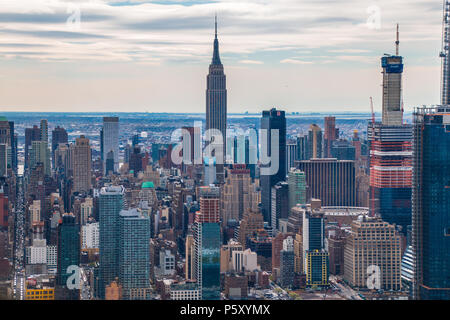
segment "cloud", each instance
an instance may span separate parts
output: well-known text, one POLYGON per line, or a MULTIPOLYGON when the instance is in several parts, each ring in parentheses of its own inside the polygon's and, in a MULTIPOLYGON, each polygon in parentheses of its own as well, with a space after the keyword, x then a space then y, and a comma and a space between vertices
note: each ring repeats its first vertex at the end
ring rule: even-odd
POLYGON ((251 64, 260 65, 264 63, 262 61, 254 60, 241 60, 238 62, 245 64, 251 64))
POLYGON ((296 59, 291 59, 287 58, 289 59, 284 59, 280 61, 280 63, 287 64, 295 64, 302 65, 313 64, 313 62, 309 61, 304 61, 296 59))
MULTIPOLYGON (((105 73, 118 78, 113 91, 108 88, 104 92, 121 91, 121 86, 134 90, 124 83, 135 77, 135 69, 144 73, 136 83, 159 93, 164 103, 163 93, 173 93, 172 82, 184 72, 191 72, 190 82, 177 83, 181 97, 197 92, 204 93, 202 80, 211 60, 214 31, 214 13, 218 13, 220 50, 230 86, 241 81, 232 74, 247 75, 249 64, 259 64, 258 68, 252 68, 252 74, 259 72, 257 77, 248 79, 254 87, 247 87, 242 82, 239 88, 230 89, 230 110, 240 110, 239 103, 262 105, 264 103, 296 103, 297 92, 302 93, 298 99, 307 103, 309 93, 319 94, 314 87, 333 72, 340 78, 345 73, 355 72, 354 77, 346 77, 346 86, 359 86, 363 100, 345 93, 345 88, 333 91, 339 80, 333 81, 328 91, 330 104, 365 105, 373 87, 379 92, 379 58, 385 53, 394 53, 395 23, 400 23, 400 52, 405 58, 405 96, 410 89, 416 93, 413 103, 422 104, 440 90, 430 90, 430 85, 408 79, 409 67, 424 68, 429 78, 441 65, 438 56, 441 35, 442 5, 436 1, 414 0, 342 0, 338 1, 324 0, 210 0, 152 0, 3 0, 0 9, 0 56, 3 74, 7 75, 11 82, 10 90, 2 89, 2 100, 14 105, 22 100, 25 95, 14 94, 28 76, 28 86, 36 86, 36 99, 30 94, 30 101, 38 100, 42 74, 48 76, 48 69, 56 73, 54 80, 48 82, 49 102, 53 103, 57 96, 51 88, 52 84, 82 78, 79 83, 68 85, 69 89, 87 86, 81 97, 90 103, 89 89, 99 86, 105 73), (292 69, 285 66, 294 65, 313 65, 292 76, 289 88, 294 88, 300 77, 306 77, 302 87, 288 95, 284 84, 292 69), (381 28, 373 30, 366 23, 369 17, 366 9, 375 2, 381 11, 381 28), (80 29, 72 29, 66 23, 75 5, 80 11, 80 29), (278 93, 276 80, 284 83, 278 93), (156 67, 165 70, 156 74, 156 67), (272 79, 279 72, 279 80, 272 79), (36 68, 35 73, 28 73, 32 68, 36 68), (124 63, 127 67, 117 71, 124 63), (409 82, 414 88, 407 88, 409 82), (262 97, 260 91, 266 91, 262 97)), ((204 96, 191 100, 190 107, 203 109, 204 96)), ((140 98, 150 100, 154 97, 146 89, 140 98)), ((114 104, 116 98, 111 95, 110 101, 114 104)), ((123 102, 131 99, 129 95, 123 98, 123 102)), ((108 100, 105 96, 103 105, 107 105, 108 100)))

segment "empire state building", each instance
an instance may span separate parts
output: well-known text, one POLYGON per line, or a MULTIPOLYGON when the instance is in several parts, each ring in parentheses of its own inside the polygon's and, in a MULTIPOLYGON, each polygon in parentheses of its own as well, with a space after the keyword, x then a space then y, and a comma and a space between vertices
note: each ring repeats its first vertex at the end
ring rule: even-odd
POLYGON ((227 109, 227 101, 226 78, 224 72, 224 68, 221 62, 219 52, 219 42, 217 36, 217 18, 216 16, 215 25, 215 31, 214 48, 212 61, 209 67, 209 73, 207 77, 206 104, 206 130, 211 129, 218 129, 222 134, 223 141, 222 150, 222 159, 217 159, 217 152, 216 155, 216 174, 218 183, 224 183, 224 168, 226 148, 227 109))

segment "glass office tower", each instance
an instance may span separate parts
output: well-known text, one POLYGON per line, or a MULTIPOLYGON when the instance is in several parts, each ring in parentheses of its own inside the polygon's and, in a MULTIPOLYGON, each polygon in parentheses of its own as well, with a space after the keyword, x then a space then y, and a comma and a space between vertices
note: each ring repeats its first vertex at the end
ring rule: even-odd
POLYGON ((99 233, 100 239, 99 243, 100 261, 100 279, 98 296, 101 298, 105 298, 105 287, 108 285, 118 277, 118 243, 119 239, 118 235, 119 227, 119 214, 123 208, 124 186, 110 186, 101 189, 99 199, 99 233))
POLYGON ((413 157, 414 161, 413 180, 413 228, 412 243, 415 260, 413 290, 414 298, 426 300, 450 300, 450 294, 450 106, 440 106, 431 108, 416 108, 414 115, 414 150, 413 157))
POLYGON ((195 255, 194 267, 198 286, 202 300, 220 300, 221 296, 220 279, 220 251, 221 245, 220 212, 220 189, 217 187, 200 187, 200 211, 196 213, 194 229, 195 255))

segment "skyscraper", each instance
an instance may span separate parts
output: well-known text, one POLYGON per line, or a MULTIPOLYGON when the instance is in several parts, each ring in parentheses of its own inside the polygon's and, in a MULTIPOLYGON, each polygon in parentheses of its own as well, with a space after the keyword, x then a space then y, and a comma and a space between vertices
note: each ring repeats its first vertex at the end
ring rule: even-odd
POLYGON ((67 283, 73 273, 70 269, 71 266, 79 266, 80 260, 80 228, 78 224, 76 224, 76 217, 72 214, 64 214, 61 222, 58 228, 57 263, 57 284, 63 288, 63 292, 68 292, 62 296, 66 299, 79 299, 79 292, 78 288, 68 288, 67 283))
POLYGON ((106 171, 107 165, 108 154, 112 153, 114 165, 114 172, 117 172, 119 168, 119 117, 103 117, 103 127, 101 135, 102 139, 102 148, 103 170, 103 174, 109 173, 106 171))
POLYGON ((10 124, 5 117, 0 117, 0 177, 7 176, 7 167, 13 167, 12 159, 13 160, 12 152, 13 150, 12 145, 13 137, 11 132, 11 128, 10 124))
POLYGON ((257 208, 259 201, 257 186, 252 183, 250 176, 250 170, 246 168, 246 164, 235 164, 229 171, 223 188, 222 197, 222 222, 227 223, 231 218, 237 221, 241 221, 245 212, 249 209, 257 210, 257 208))
POLYGON ((48 121, 46 119, 42 119, 40 122, 40 140, 48 143, 48 121))
POLYGON ((321 209, 321 205, 320 200, 313 199, 309 205, 303 205, 303 244, 304 270, 306 277, 307 286, 315 287, 316 286, 327 286, 328 284, 329 270, 328 253, 325 249, 325 228, 324 213, 321 209))
POLYGON ((294 280, 294 263, 295 259, 294 248, 294 240, 291 235, 287 237, 287 238, 283 240, 283 249, 280 253, 280 285, 283 287, 292 287, 294 280))
POLYGON ((290 209, 289 206, 289 186, 287 182, 282 181, 273 186, 271 192, 271 223, 273 235, 276 234, 279 227, 279 219, 288 219, 290 209))
POLYGON ((9 145, 0 143, 0 179, 1 177, 5 177, 7 176, 8 160, 8 146, 9 145))
POLYGON ((300 170, 296 169, 291 169, 288 174, 289 194, 289 211, 298 204, 305 204, 307 200, 306 191, 306 180, 305 173, 300 170))
POLYGON ((207 77, 206 104, 206 130, 213 129, 219 130, 222 135, 222 146, 217 146, 222 148, 222 155, 220 160, 216 158, 217 174, 217 179, 219 183, 223 183, 224 179, 224 167, 226 152, 227 107, 226 75, 224 73, 224 68, 221 62, 219 52, 219 42, 217 36, 217 19, 216 17, 215 28, 214 48, 212 61, 209 67, 209 73, 207 77))
POLYGON ((100 241, 99 245, 100 259, 100 272, 99 297, 104 298, 105 292, 105 287, 111 283, 119 275, 118 264, 118 254, 119 214, 124 206, 124 186, 109 186, 101 189, 99 197, 99 223, 100 241))
POLYGON ((352 222, 350 235, 347 237, 344 252, 344 279, 353 286, 357 287, 366 288, 371 268, 379 268, 379 289, 388 290, 401 290, 401 250, 400 237, 393 225, 383 221, 379 218, 367 218, 361 216, 359 219, 352 222))
POLYGON ((412 222, 413 226, 412 239, 413 253, 415 260, 413 291, 414 298, 428 300, 450 300, 450 189, 449 185, 450 177, 450 105, 433 108, 416 108, 414 115, 414 125, 413 129, 414 143, 413 155, 414 167, 413 171, 412 214, 412 222))
POLYGON ((52 131, 52 142, 51 146, 53 147, 51 148, 52 154, 52 163, 54 168, 56 167, 55 154, 55 152, 57 148, 60 143, 67 144, 68 142, 68 136, 67 131, 63 128, 62 128, 58 126, 52 131))
POLYGON ((130 210, 121 210, 119 217, 119 255, 118 259, 119 277, 119 281, 123 287, 123 299, 131 299, 134 297, 140 297, 140 299, 147 299, 146 295, 138 295, 139 289, 148 289, 150 286, 150 217, 143 211, 139 211, 135 208, 130 210))
POLYGON ((267 156, 274 158, 274 154, 278 153, 278 164, 274 163, 260 165, 263 168, 274 167, 279 169, 273 174, 265 174, 261 171, 261 189, 262 211, 264 217, 264 221, 271 223, 271 188, 277 183, 286 179, 286 123, 285 112, 274 108, 268 111, 263 111, 261 122, 261 130, 267 130, 267 141, 260 141, 267 145, 267 156), (272 146, 272 140, 271 138, 272 130, 278 130, 279 140, 275 146, 272 146), (278 148, 275 152, 274 148, 278 148))
POLYGON ((324 157, 327 158, 332 158, 331 149, 334 141, 337 140, 337 132, 335 124, 337 118, 329 116, 331 117, 325 117, 324 120, 324 157))
POLYGON ((381 58, 383 73, 383 114, 381 122, 369 123, 368 132, 368 138, 370 146, 370 200, 371 216, 379 215, 387 222, 401 226, 406 234, 406 227, 411 224, 411 190, 412 168, 412 125, 402 124, 403 113, 401 93, 403 65, 402 57, 398 55, 398 36, 397 38, 397 48, 395 57, 388 55, 381 58))
POLYGON ((25 131, 25 168, 29 168, 29 150, 32 145, 33 140, 34 141, 39 141, 40 139, 40 128, 35 125, 31 128, 26 128, 25 131))
POLYGON ((32 141, 31 150, 29 150, 30 154, 29 155, 29 165, 30 169, 33 169, 36 165, 40 163, 43 165, 44 169, 45 175, 49 176, 51 175, 50 156, 50 151, 48 147, 48 142, 38 140, 40 141, 32 141))
POLYGON ((321 128, 317 125, 316 124, 312 124, 308 132, 307 156, 308 159, 312 159, 321 158, 323 157, 322 142, 322 132, 321 128))
POLYGON ((344 160, 340 161, 335 159, 312 159, 298 162, 298 168, 306 174, 306 181, 312 198, 321 199, 323 206, 356 206, 355 162, 354 161, 344 160))
POLYGON ((84 192, 88 193, 91 189, 92 185, 91 178, 91 150, 89 142, 89 139, 85 138, 82 134, 76 141, 73 153, 73 158, 72 162, 73 168, 73 192, 84 192))
POLYGON ((298 146, 296 140, 295 142, 287 143, 286 146, 286 170, 289 171, 290 169, 295 167, 295 161, 298 160, 298 149, 297 151, 298 146))
POLYGON ((220 189, 217 187, 200 187, 200 211, 196 213, 194 229, 195 254, 194 271, 200 293, 203 300, 220 300, 220 251, 221 245, 220 214, 220 189))

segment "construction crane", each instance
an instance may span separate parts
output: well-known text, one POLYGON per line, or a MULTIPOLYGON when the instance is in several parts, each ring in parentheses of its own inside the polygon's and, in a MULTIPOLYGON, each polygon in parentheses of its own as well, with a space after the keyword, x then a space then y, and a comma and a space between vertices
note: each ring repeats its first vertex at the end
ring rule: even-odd
POLYGON ((441 50, 439 55, 442 60, 441 61, 441 104, 446 105, 450 103, 448 88, 449 87, 450 65, 450 33, 450 0, 443 0, 443 12, 442 31, 442 35, 441 50))

